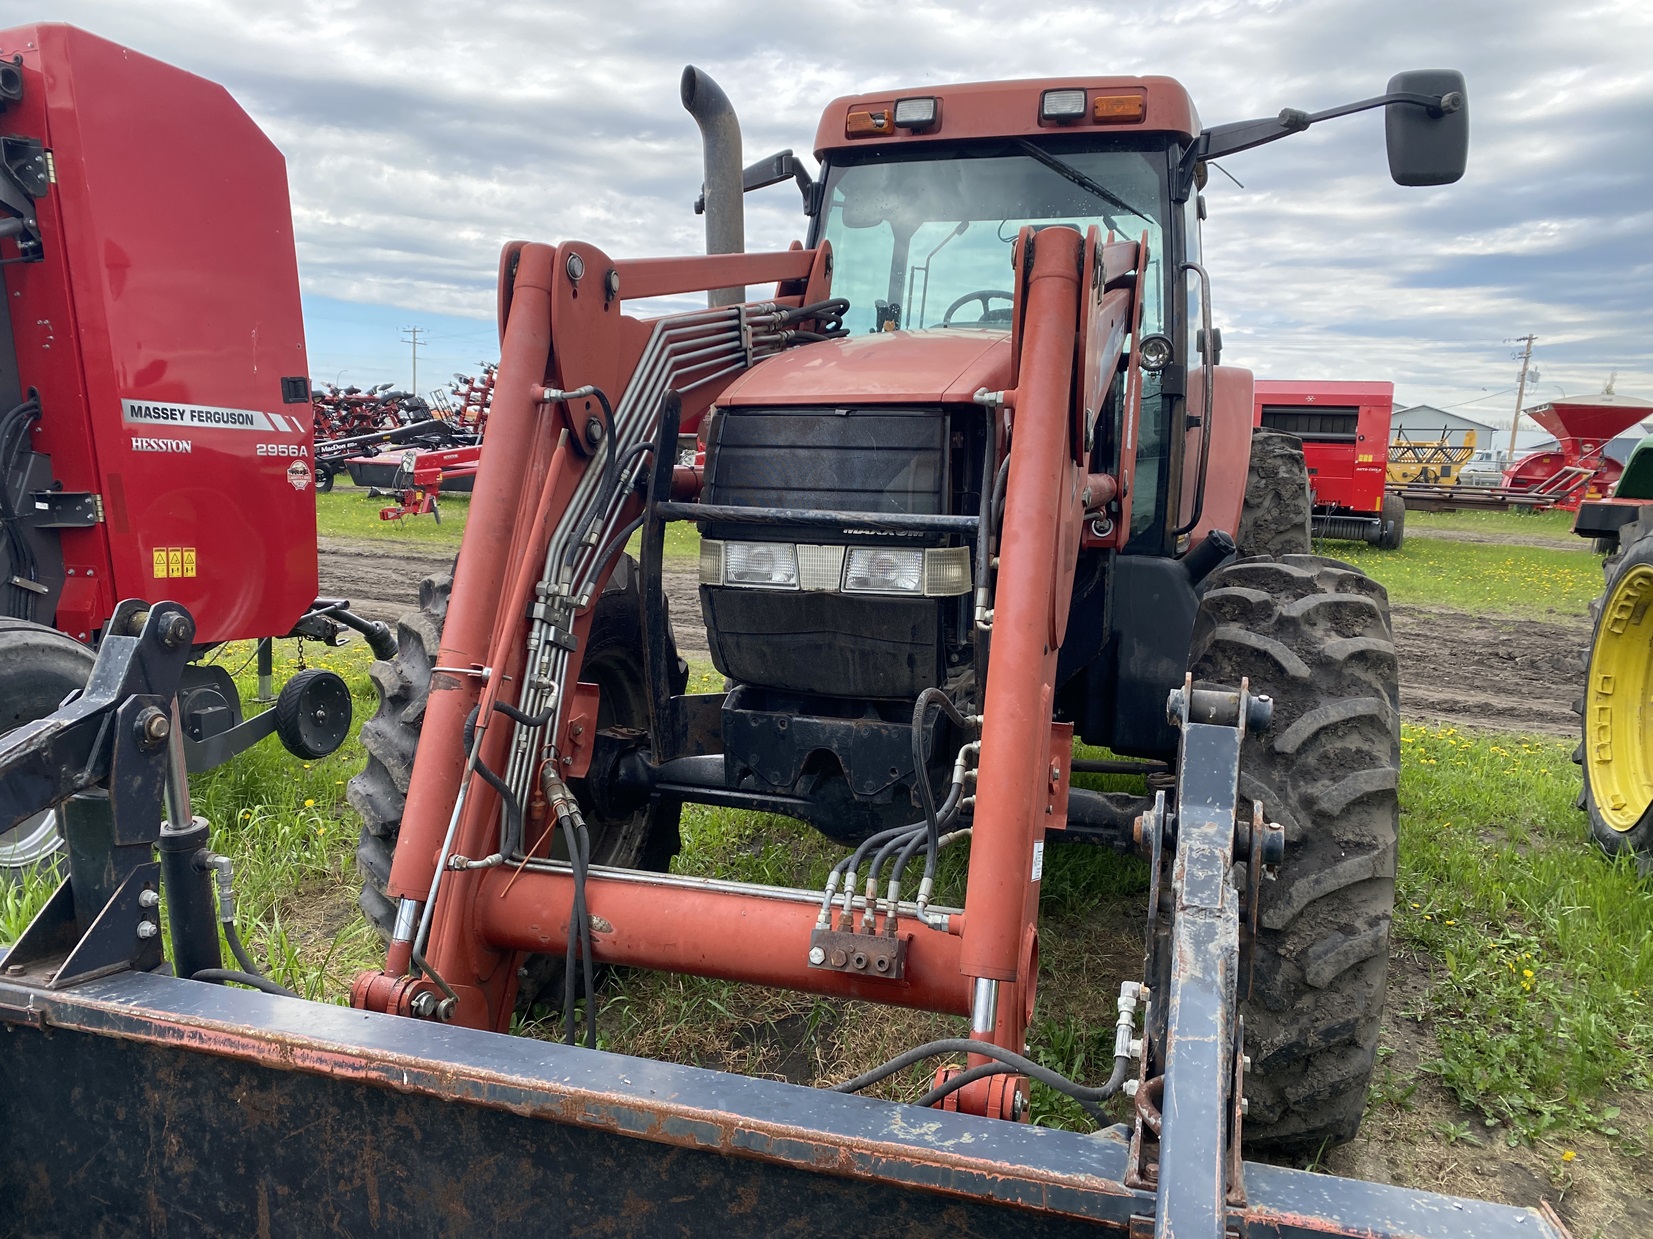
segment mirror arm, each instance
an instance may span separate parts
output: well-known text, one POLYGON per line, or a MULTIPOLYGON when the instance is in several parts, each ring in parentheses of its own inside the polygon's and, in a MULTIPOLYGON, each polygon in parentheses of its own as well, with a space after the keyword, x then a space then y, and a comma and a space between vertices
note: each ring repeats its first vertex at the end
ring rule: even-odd
MULTIPOLYGON (((742 175, 742 193, 751 192, 791 179, 797 184, 804 202, 806 214, 814 214, 810 209, 813 197, 814 181, 810 174, 789 148, 744 167, 742 175)), ((704 214, 705 202, 704 185, 694 204, 694 214, 704 214)))
POLYGON ((1321 121, 1395 104, 1409 104, 1426 108, 1433 118, 1459 111, 1464 103, 1463 93, 1454 91, 1440 96, 1413 92, 1395 92, 1313 113, 1287 108, 1274 117, 1226 124, 1204 130, 1188 147, 1181 161, 1177 201, 1185 201, 1193 178, 1195 165, 1269 143, 1304 130, 1321 121))

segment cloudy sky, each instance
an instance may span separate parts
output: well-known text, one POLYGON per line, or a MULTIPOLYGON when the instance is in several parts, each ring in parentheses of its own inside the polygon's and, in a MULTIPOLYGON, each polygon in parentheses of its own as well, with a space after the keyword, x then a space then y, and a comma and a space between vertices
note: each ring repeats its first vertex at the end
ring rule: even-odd
MULTIPOLYGON (((701 182, 697 130, 677 100, 678 73, 691 61, 720 80, 741 115, 747 161, 782 147, 809 149, 821 107, 836 94, 969 80, 1072 74, 1170 73, 1189 86, 1206 124, 1273 114, 1284 105, 1315 110, 1377 93, 1399 69, 1455 66, 1468 75, 1472 139, 1468 174, 1457 186, 1423 190, 1397 188, 1385 174, 1381 112, 1351 117, 1226 161, 1238 181, 1212 176, 1204 246, 1228 360, 1271 378, 1393 379, 1400 404, 1426 402, 1507 424, 1518 369, 1509 340, 1536 332, 1539 375, 1526 403, 1597 392, 1616 370, 1618 392, 1653 397, 1653 5, 1641 0, 1549 4, 1538 0, 1133 0, 1122 2, 835 0, 831 3, 536 3, 529 0, 0 0, 0 28, 37 20, 65 20, 222 82, 287 154, 313 376, 362 383, 409 380, 403 326, 428 330, 419 386, 497 354, 491 319, 498 247, 508 238, 591 240, 619 257, 697 252, 704 233, 690 206, 701 182)), ((795 189, 785 184, 748 197, 748 248, 781 247, 804 232, 795 189)))

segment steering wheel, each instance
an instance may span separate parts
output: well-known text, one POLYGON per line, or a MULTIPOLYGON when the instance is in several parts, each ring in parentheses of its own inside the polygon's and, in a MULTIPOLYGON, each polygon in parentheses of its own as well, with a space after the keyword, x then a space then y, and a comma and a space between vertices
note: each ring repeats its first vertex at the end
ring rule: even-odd
POLYGON ((967 293, 954 300, 946 309, 941 326, 952 326, 954 313, 964 306, 973 302, 980 302, 983 310, 977 323, 1008 323, 1010 319, 1010 307, 1000 311, 989 311, 989 302, 994 299, 1002 299, 1013 304, 1014 296, 1010 291, 983 289, 967 293))

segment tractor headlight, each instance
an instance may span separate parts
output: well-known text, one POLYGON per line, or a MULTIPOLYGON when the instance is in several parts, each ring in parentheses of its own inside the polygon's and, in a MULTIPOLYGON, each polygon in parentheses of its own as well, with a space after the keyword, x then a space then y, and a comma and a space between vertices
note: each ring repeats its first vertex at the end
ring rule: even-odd
POLYGON ((698 577, 702 585, 825 592, 943 597, 966 594, 973 588, 971 552, 968 546, 924 549, 807 544, 727 542, 702 538, 698 577))
POLYGON ((924 551, 877 547, 858 547, 848 551, 843 582, 844 591, 850 593, 923 594, 924 551))
POLYGON ((971 553, 967 546, 946 548, 934 548, 924 551, 925 582, 924 591, 927 596, 954 596, 969 593, 972 588, 971 553))
POLYGON ((763 542, 759 543, 725 542, 723 546, 723 583, 727 585, 796 590, 799 585, 798 562, 795 548, 792 544, 763 542))

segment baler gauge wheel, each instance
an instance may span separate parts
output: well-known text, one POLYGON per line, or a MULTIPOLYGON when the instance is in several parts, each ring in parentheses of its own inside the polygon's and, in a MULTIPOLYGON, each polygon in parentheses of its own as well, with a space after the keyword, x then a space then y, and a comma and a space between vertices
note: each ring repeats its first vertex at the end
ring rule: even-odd
MULTIPOLYGON (((53 713, 64 700, 84 686, 95 661, 90 648, 55 630, 26 621, 0 618, 0 735, 53 713)), ((31 869, 54 860, 63 845, 53 810, 35 815, 9 830, 0 830, 0 884, 24 878, 31 869)))
POLYGON ((1606 589, 1591 606, 1595 632, 1586 656, 1585 691, 1574 707, 1582 716, 1582 737, 1573 759, 1582 766, 1583 786, 1577 805, 1587 813, 1592 838, 1609 855, 1632 854, 1644 871, 1653 872, 1653 712, 1653 580, 1653 514, 1644 512, 1620 530, 1622 549, 1603 564, 1606 589))
POLYGON ((1389 494, 1383 498, 1379 515, 1379 522, 1370 540, 1373 546, 1381 550, 1398 550, 1403 545, 1406 508, 1403 498, 1399 495, 1389 494))
POLYGON ((330 493, 333 488, 336 475, 336 470, 334 465, 328 462, 317 461, 314 471, 314 485, 316 493, 321 494, 330 493))
POLYGON ((330 670, 310 669, 296 674, 282 687, 274 707, 276 732, 283 746, 290 754, 303 760, 318 760, 335 752, 348 735, 353 717, 353 707, 349 687, 340 676, 330 670))

